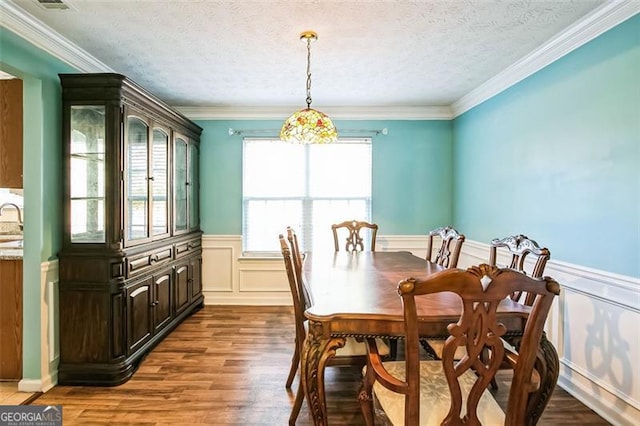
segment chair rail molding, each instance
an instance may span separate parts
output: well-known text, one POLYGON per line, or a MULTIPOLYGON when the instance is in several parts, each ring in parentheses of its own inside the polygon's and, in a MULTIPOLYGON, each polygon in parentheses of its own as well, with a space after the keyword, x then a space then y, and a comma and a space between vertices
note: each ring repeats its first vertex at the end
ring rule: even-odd
MULTIPOLYGON (((561 284, 561 295, 555 302, 545 327, 549 339, 557 349, 560 359, 559 385, 611 423, 633 425, 640 416, 640 366, 637 361, 640 357, 640 339, 635 331, 640 323, 640 279, 621 275, 555 260, 552 258, 547 264, 544 275, 554 277, 561 284), (625 329, 633 332, 625 334, 625 329)), ((208 235, 203 237, 203 284, 206 304, 279 305, 292 305, 282 257, 265 258, 242 257, 240 235, 226 236, 208 235)), ((378 235, 376 249, 380 251, 409 251, 417 256, 424 257, 428 239, 422 235, 378 235)), ((463 245, 458 266, 462 268, 489 261, 489 244, 467 240, 463 245)), ((506 253, 499 253, 497 264, 507 264, 508 260, 506 253)))
MULTIPOLYGON (((547 319, 546 330, 549 339, 557 349, 560 361, 560 374, 557 384, 613 424, 629 425, 636 424, 640 414, 640 366, 637 361, 640 357, 640 335, 636 332, 640 319, 640 279, 554 260, 551 248, 551 260, 547 263, 544 275, 554 277, 561 285, 561 293, 547 319)), ((459 265, 464 267, 488 261, 489 245, 474 241, 465 241, 459 265)), ((505 253, 500 253, 497 260, 498 264, 507 264, 509 259, 505 253)))

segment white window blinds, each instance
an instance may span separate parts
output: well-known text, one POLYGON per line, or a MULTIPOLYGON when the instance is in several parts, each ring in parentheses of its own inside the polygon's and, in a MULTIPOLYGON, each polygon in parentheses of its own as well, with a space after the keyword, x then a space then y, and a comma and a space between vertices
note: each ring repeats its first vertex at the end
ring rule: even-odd
POLYGON ((331 231, 331 224, 353 219, 371 221, 371 138, 342 139, 332 144, 308 145, 291 144, 272 139, 244 138, 243 151, 243 251, 255 253, 279 252, 278 234, 283 232, 287 226, 292 226, 297 233, 302 250, 333 250, 333 239, 331 231))

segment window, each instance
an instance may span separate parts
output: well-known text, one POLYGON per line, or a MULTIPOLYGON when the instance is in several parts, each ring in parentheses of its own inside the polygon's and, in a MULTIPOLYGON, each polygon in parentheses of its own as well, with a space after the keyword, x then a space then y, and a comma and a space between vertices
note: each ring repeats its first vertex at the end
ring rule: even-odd
POLYGON ((332 144, 309 145, 291 144, 272 139, 245 138, 243 154, 243 251, 256 253, 279 252, 278 234, 283 233, 287 225, 296 230, 302 250, 333 250, 331 224, 351 219, 371 221, 371 138, 342 139, 332 144))

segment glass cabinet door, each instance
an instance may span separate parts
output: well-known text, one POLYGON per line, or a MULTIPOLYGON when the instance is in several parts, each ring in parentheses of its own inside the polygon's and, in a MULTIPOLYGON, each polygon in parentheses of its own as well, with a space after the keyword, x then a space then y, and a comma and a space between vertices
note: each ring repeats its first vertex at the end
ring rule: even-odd
POLYGON ((169 133, 156 127, 153 132, 152 151, 152 201, 152 230, 153 236, 165 235, 169 233, 168 210, 169 205, 168 200, 168 171, 169 163, 168 159, 169 141, 169 133))
POLYGON ((126 240, 137 240, 149 238, 148 224, 149 222, 148 213, 149 202, 148 167, 148 126, 144 121, 136 117, 130 116, 127 119, 127 140, 125 169, 126 177, 126 208, 127 212, 126 235, 126 240))
POLYGON ((75 105, 70 107, 70 163, 69 167, 70 219, 70 238, 72 243, 105 243, 105 237, 105 106, 75 105))
POLYGON ((188 211, 187 198, 188 191, 187 160, 187 141, 181 137, 176 137, 174 145, 174 164, 175 168, 174 173, 174 201, 175 205, 174 226, 174 230, 178 232, 187 230, 188 211))
POLYGON ((188 182, 189 198, 189 229, 195 229, 199 227, 199 183, 198 179, 199 173, 198 166, 199 168, 199 149, 197 145, 192 142, 189 146, 189 178, 188 182))

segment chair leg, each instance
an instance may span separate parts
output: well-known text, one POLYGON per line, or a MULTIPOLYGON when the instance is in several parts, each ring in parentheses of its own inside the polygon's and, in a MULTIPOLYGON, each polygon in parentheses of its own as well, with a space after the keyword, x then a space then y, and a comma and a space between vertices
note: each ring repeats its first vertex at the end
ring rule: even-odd
POLYGON ((440 358, 433 348, 430 346, 427 340, 420 340, 420 343, 422 347, 430 358, 434 360, 440 360, 440 358))
POLYGON ((286 389, 290 389, 297 371, 300 361, 300 355, 297 342, 296 341, 295 350, 292 358, 290 370, 286 383, 286 389))
POLYGON ((397 354, 398 343, 398 339, 390 339, 388 340, 389 350, 389 354, 390 360, 396 360, 397 354))
POLYGON ((289 425, 294 426, 302 406, 304 399, 304 392, 302 384, 302 380, 300 380, 297 392, 296 391, 296 396, 289 419, 289 425))
MULTIPOLYGON (((374 416, 373 397, 372 390, 374 381, 374 377, 368 373, 365 373, 360 390, 358 394, 358 399, 361 410, 363 417, 366 426, 374 426, 374 416)), ((370 368, 368 365, 367 370, 368 372, 370 368)))
POLYGON ((490 382, 490 385, 491 389, 496 390, 498 390, 498 385, 496 380, 495 377, 493 377, 490 382))

